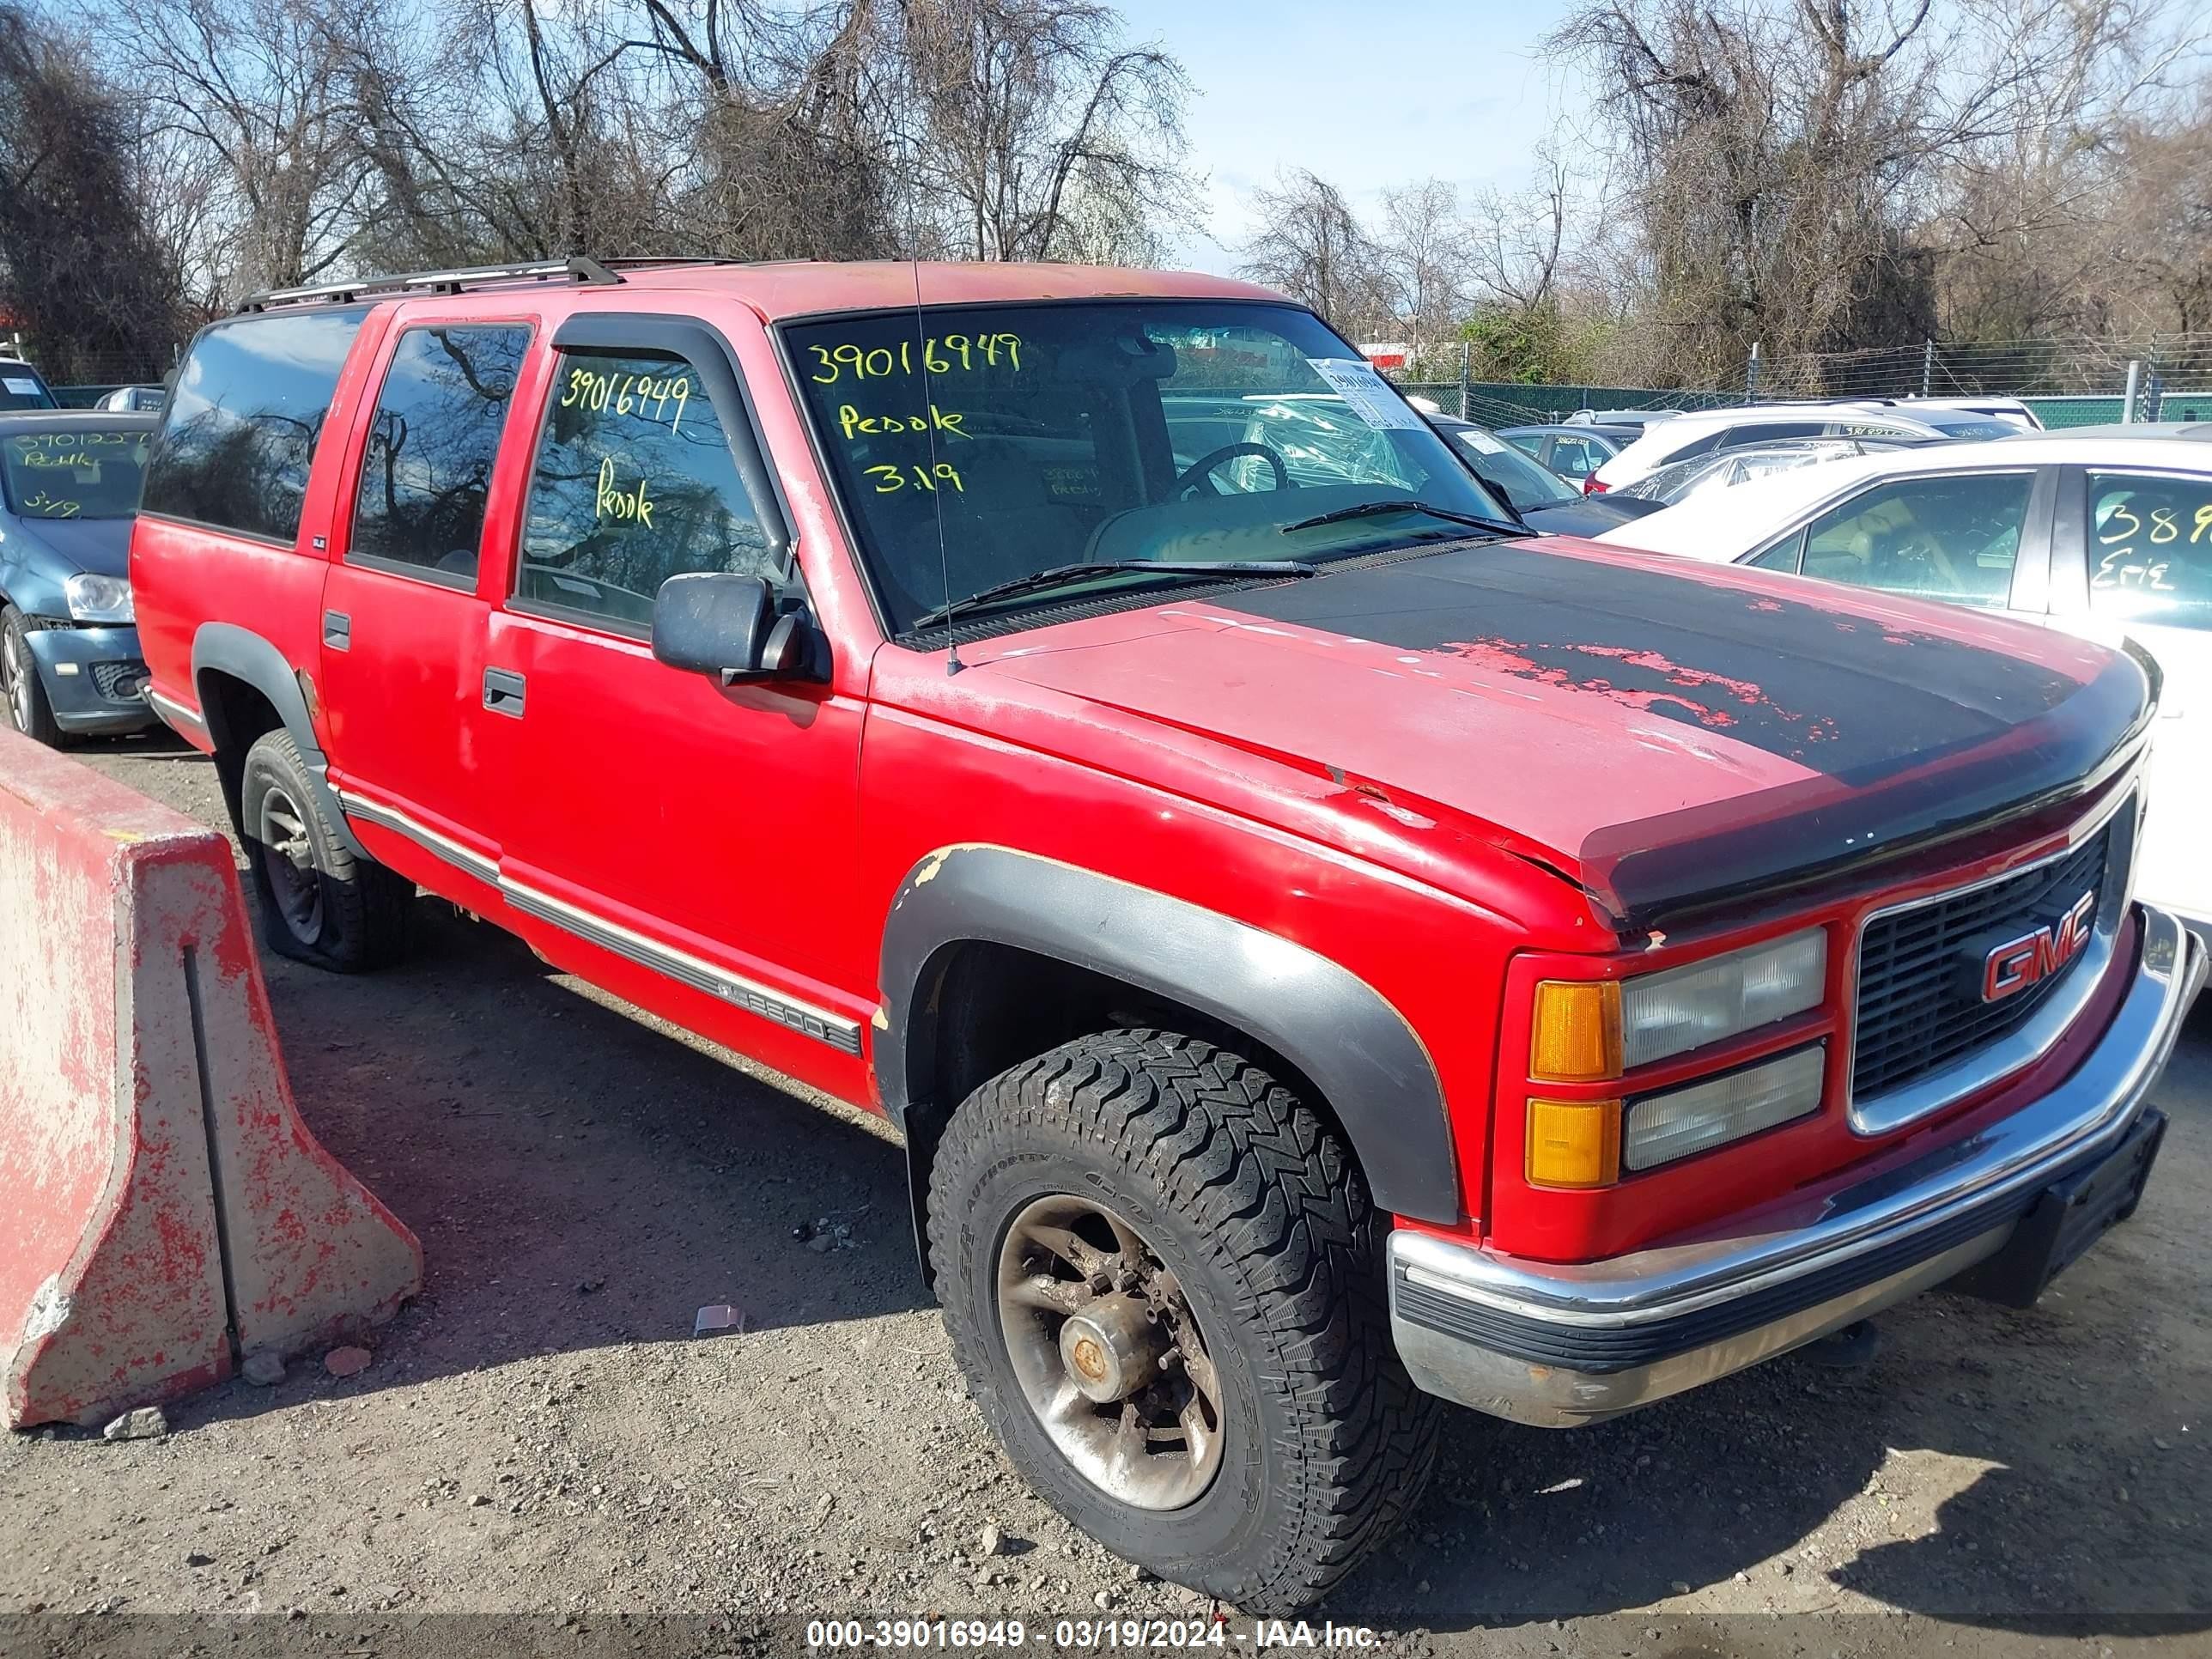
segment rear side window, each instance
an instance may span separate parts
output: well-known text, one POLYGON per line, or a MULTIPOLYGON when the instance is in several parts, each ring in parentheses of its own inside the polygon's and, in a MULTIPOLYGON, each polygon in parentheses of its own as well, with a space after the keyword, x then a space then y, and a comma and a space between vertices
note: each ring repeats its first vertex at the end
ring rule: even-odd
POLYGON ((2091 524, 2089 600, 2092 611, 2150 623, 2212 629, 2212 478, 2092 473, 2087 480, 2091 524))
POLYGON ((1984 606, 2002 606, 2007 600, 2033 480, 2025 472, 1911 478, 1871 489, 1809 525, 1804 542, 1802 574, 1896 592, 1984 606))
POLYGON ((711 571, 781 579, 784 569, 755 517, 720 420, 696 367, 676 355, 564 352, 559 357, 533 472, 516 588, 518 599, 611 623, 632 632, 649 629, 653 598, 661 584, 677 574, 711 571))
POLYGON ((531 337, 527 326, 514 325, 416 327, 401 335, 386 375, 364 454, 347 561, 398 566, 465 586, 474 581, 491 475, 519 371, 531 337))
POLYGON ((308 476, 343 362, 368 311, 360 307, 255 316, 214 326, 200 334, 179 371, 161 434, 146 474, 143 510, 287 544, 296 538, 308 476))

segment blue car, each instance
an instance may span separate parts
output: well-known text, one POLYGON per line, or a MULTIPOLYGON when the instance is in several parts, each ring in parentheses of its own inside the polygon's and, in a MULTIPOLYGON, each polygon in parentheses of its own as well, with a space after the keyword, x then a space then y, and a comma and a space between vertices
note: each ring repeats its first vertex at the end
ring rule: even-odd
POLYGON ((137 637, 128 575, 128 550, 145 461, 159 422, 149 415, 45 410, 0 414, 0 683, 11 726, 36 740, 56 746, 71 736, 125 733, 155 723, 143 694, 146 674, 137 637))

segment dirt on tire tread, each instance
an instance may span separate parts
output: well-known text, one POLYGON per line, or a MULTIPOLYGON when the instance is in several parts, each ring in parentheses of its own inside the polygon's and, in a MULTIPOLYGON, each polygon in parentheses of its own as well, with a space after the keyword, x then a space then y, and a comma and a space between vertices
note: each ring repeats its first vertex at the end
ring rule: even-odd
MULTIPOLYGON (((1220 1257, 1266 1312, 1258 1323, 1272 1351, 1255 1356, 1255 1374, 1282 1389, 1307 1444, 1295 1464, 1322 1475, 1304 1489, 1283 1494, 1290 1524, 1276 1537, 1264 1574, 1231 1599, 1256 1610, 1305 1606, 1340 1582, 1419 1499, 1431 1463, 1442 1406, 1412 1386, 1391 1345, 1380 1257, 1384 1227, 1355 1168, 1318 1116, 1251 1060, 1197 1038, 1156 1030, 1118 1030, 1079 1039, 1014 1067, 984 1085, 957 1113, 932 1170, 932 1216, 950 1215, 969 1156, 987 1153, 994 1132, 1029 1122, 1094 1142, 1127 1168, 1147 1175, 1163 1195, 1219 1243, 1220 1257)), ((932 1262, 943 1282, 959 1272, 952 1228, 932 1226, 932 1262)))

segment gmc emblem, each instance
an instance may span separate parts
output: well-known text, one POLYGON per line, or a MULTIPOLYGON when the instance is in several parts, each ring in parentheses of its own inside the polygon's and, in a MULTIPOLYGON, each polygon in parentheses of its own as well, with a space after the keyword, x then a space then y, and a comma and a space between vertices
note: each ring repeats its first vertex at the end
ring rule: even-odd
POLYGON ((2094 889, 2082 894, 2056 923, 1994 946, 1982 960, 1981 997, 1987 1004, 2002 1000, 2052 975, 2082 951, 2089 941, 2097 896, 2094 889))

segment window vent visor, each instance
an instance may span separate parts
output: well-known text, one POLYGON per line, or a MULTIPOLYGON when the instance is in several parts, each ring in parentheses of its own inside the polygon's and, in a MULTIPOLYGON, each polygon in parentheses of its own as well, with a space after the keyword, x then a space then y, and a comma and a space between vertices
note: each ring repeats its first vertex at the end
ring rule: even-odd
POLYGON ((1632 1100, 1627 1107, 1622 1141, 1622 1161, 1626 1170, 1642 1171, 1723 1145, 1818 1111, 1826 1063, 1824 1042, 1784 1054, 1779 1057, 1674 1090, 1632 1100))

